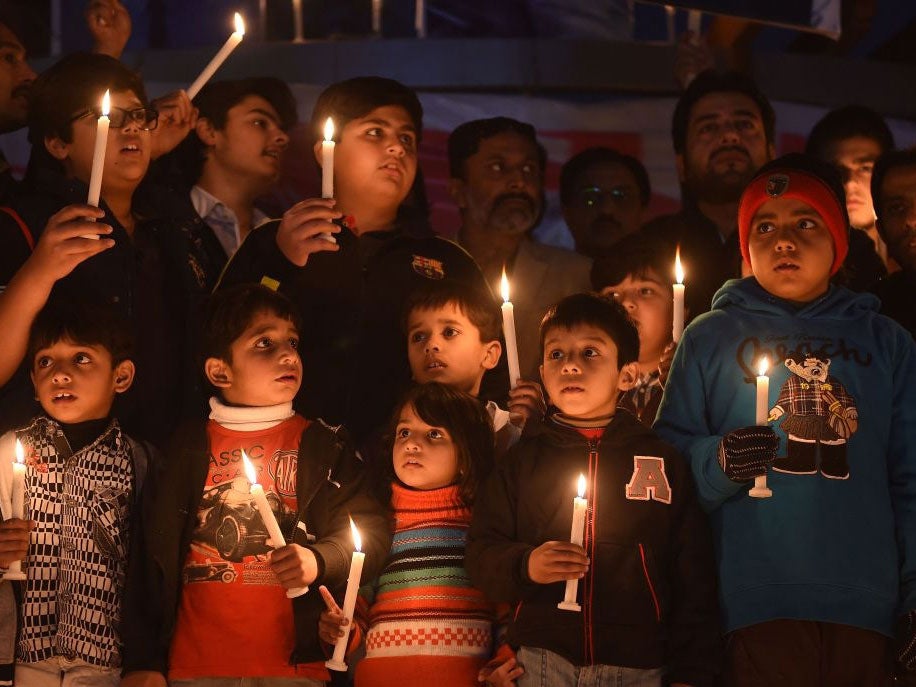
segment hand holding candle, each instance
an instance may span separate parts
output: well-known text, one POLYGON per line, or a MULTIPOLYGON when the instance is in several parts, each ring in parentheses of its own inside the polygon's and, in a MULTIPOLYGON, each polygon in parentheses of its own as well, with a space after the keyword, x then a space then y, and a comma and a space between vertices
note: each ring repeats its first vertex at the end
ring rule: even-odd
MULTIPOLYGON (((586 486, 586 479, 584 475, 580 474, 577 487, 578 495, 574 500, 574 504, 570 539, 571 543, 583 546, 584 534, 587 511, 587 501, 584 497, 586 486)), ((564 600, 557 605, 560 610, 581 611, 581 606, 577 603, 578 579, 571 579, 566 581, 564 600)))
POLYGON ((351 518, 350 521, 355 550, 352 556, 350 572, 348 578, 343 607, 343 614, 348 622, 344 627, 344 634, 337 639, 332 658, 324 663, 327 668, 337 671, 346 671, 348 667, 344 660, 347 645, 351 628, 362 571, 365 558, 365 554, 361 552, 361 540, 359 532, 351 518))
POLYGON ((501 294, 504 302, 502 306, 503 326, 510 381, 510 388, 515 388, 521 376, 519 362, 514 316, 514 307, 510 300, 509 285, 505 269, 503 268, 501 283, 501 294))
POLYGON ((672 338, 675 343, 679 341, 683 333, 685 320, 685 287, 683 283, 685 275, 680 258, 680 250, 678 245, 676 252, 675 270, 676 283, 672 284, 673 294, 672 331, 672 338))
POLYGON ((187 90, 188 98, 193 99, 243 39, 245 31, 244 21, 239 13, 235 13, 234 18, 235 30, 230 36, 226 42, 187 90))
MULTIPOLYGON (((26 467, 24 459, 24 451, 21 442, 17 437, 15 447, 15 460, 13 464, 13 474, 11 494, 11 509, 12 517, 21 520, 25 520, 25 475, 26 467)), ((13 561, 2 578, 9 580, 25 580, 26 576, 21 569, 21 561, 13 561)))
MULTIPOLYGON (((267 544, 275 549, 286 547, 286 542, 275 516, 267 500, 262 485, 258 484, 255 468, 243 450, 242 458, 246 475, 250 484, 250 494, 269 534, 267 544)), ((286 594, 288 598, 295 598, 308 592, 308 586, 287 590, 286 594)))
MULTIPOLYGON (((769 399, 769 380, 767 373, 769 366, 769 361, 767 357, 762 357, 758 364, 758 375, 756 379, 756 393, 755 424, 762 426, 767 426, 769 399)), ((755 478, 754 485, 749 491, 749 495, 756 498, 767 498, 772 496, 772 492, 767 485, 767 476, 765 474, 755 478)))

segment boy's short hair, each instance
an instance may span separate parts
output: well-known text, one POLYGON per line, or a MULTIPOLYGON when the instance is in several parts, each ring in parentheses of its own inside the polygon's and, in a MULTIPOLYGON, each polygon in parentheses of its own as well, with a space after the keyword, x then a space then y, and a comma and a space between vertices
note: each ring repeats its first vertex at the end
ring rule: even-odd
POLYGON ((407 301, 403 314, 402 329, 406 335, 409 326, 410 316, 417 310, 436 310, 453 303, 478 330, 481 344, 500 339, 502 334, 502 315, 501 310, 492 293, 487 288, 456 282, 449 279, 431 283, 413 291, 407 301))
POLYGON ((103 347, 111 355, 113 367, 131 358, 134 346, 134 337, 130 324, 111 307, 82 300, 55 298, 41 310, 31 326, 27 350, 27 358, 30 368, 34 367, 35 359, 38 352, 64 340, 80 345, 103 347))
POLYGON ((745 189, 739 202, 738 219, 739 242, 742 254, 747 264, 751 265, 748 244, 751 224, 758 209, 767 201, 775 198, 798 199, 814 208, 824 221, 833 239, 835 256, 830 275, 835 274, 841 267, 848 251, 850 230, 843 184, 838 172, 834 166, 817 157, 799 153, 790 153, 765 164, 757 173, 745 189))
POLYGON ((913 149, 887 152, 880 156, 874 166, 871 181, 871 195, 876 216, 880 220, 884 210, 882 206, 881 195, 882 187, 887 174, 894 169, 900 167, 916 167, 916 148, 913 149))
POLYGON ((719 72, 711 69, 701 73, 693 80, 677 102, 672 119, 672 140, 674 149, 677 154, 682 154, 686 146, 687 132, 692 109, 700 99, 712 93, 735 92, 745 95, 755 102, 760 112, 767 143, 773 143, 775 126, 775 113, 768 99, 759 89, 752 78, 738 72, 719 72))
POLYGON ((814 125, 806 141, 805 153, 827 161, 828 149, 835 142, 854 137, 863 137, 873 140, 879 145, 882 154, 894 149, 894 137, 882 116, 870 108, 859 105, 849 105, 829 112, 814 125))
POLYGON ((591 280, 593 288, 598 291, 608 286, 618 284, 629 276, 636 278, 647 278, 651 270, 664 279, 672 271, 675 257, 675 247, 667 241, 638 233, 627 235, 614 245, 613 249, 595 259, 591 271, 591 280))
POLYGON ((547 151, 538 140, 535 128, 530 124, 506 117, 495 117, 493 118, 473 120, 460 125, 451 132, 448 139, 448 154, 450 174, 451 178, 460 179, 466 179, 466 173, 465 164, 468 159, 478 152, 481 141, 505 133, 514 133, 530 141, 537 149, 539 163, 542 173, 546 166, 547 151))
POLYGON ((45 137, 57 137, 66 142, 72 142, 72 120, 79 112, 97 108, 105 91, 119 92, 132 91, 146 108, 149 104, 143 82, 139 75, 114 58, 106 55, 80 52, 66 56, 40 74, 31 87, 29 119, 29 140, 35 150, 43 150, 45 137))
POLYGON ((233 344, 251 324, 255 317, 262 313, 270 313, 292 322, 298 331, 302 331, 301 318, 296 306, 285 295, 259 284, 240 284, 218 291, 210 296, 205 305, 202 315, 199 358, 201 365, 209 358, 216 358, 231 364, 231 348, 233 344))
POLYGON ((617 348, 617 364, 618 370, 627 364, 639 360, 639 339, 637 330, 623 306, 614 300, 592 293, 578 293, 566 297, 550 308, 544 316, 540 325, 540 339, 541 357, 543 358, 546 336, 551 330, 563 328, 568 330, 583 325, 599 328, 609 336, 617 348))
POLYGON ((459 472, 458 486, 463 503, 469 506, 473 504, 477 491, 487 476, 495 461, 495 437, 492 420, 483 403, 471 395, 439 382, 430 382, 411 387, 396 406, 389 428, 387 445, 389 449, 385 463, 390 474, 389 482, 395 478, 393 470, 392 453, 396 429, 402 409, 408 405, 413 407, 418 417, 429 425, 446 428, 456 448, 459 472))
POLYGON ((340 133, 347 123, 366 115, 376 108, 387 106, 400 106, 405 110, 414 124, 417 141, 421 141, 423 124, 423 108, 414 90, 394 80, 376 76, 363 76, 331 84, 319 95, 312 113, 309 130, 316 142, 323 140, 326 119, 332 116, 335 126, 335 138, 339 137, 340 133))
POLYGON ((576 182, 585 171, 598 164, 619 164, 628 170, 633 177, 639 190, 640 201, 642 206, 647 206, 651 197, 651 187, 648 172, 642 163, 634 157, 606 147, 593 147, 581 151, 566 162, 561 169, 560 176, 560 199, 562 205, 567 206, 573 202, 576 182))

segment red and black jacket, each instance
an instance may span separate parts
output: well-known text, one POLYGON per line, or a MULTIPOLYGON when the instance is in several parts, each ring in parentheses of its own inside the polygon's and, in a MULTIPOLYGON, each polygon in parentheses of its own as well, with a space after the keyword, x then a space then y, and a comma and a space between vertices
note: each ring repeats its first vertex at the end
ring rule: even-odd
POLYGON ((639 668, 667 667, 667 680, 700 686, 714 683, 722 659, 714 558, 707 522, 698 505, 688 466, 677 452, 626 411, 619 410, 600 437, 548 421, 518 443, 495 470, 475 504, 465 564, 474 583, 495 600, 517 605, 507 636, 509 645, 545 648, 580 666, 600 664, 639 668), (591 569, 579 584, 578 600, 583 612, 559 610, 566 584, 535 584, 526 575, 530 551, 547 540, 569 541, 576 484, 579 473, 587 476, 588 511, 584 542, 591 569), (637 458, 654 470, 654 482, 635 479, 637 458), (655 484, 655 492, 644 487, 655 484))

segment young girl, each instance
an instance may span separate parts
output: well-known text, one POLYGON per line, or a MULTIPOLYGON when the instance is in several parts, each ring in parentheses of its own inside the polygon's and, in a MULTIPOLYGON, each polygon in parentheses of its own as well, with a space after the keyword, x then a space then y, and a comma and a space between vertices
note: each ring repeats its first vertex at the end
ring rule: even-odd
MULTIPOLYGON (((494 445, 492 423, 484 407, 477 399, 435 381, 410 389, 394 416, 392 458, 384 469, 391 504, 394 516, 392 549, 380 577, 362 589, 357 614, 367 610, 368 630, 365 635, 365 657, 357 665, 355 681, 358 687, 400 687, 413 684, 435 684, 439 687, 474 685, 493 651, 497 608, 471 585, 464 567, 464 548, 475 494, 493 463, 494 445)), ((331 645, 342 632, 343 616, 325 587, 320 588, 329 610, 321 614, 319 636, 331 645)), ((513 679, 511 660, 489 675, 489 680, 513 679)), ((358 617, 349 641, 352 649, 360 643, 365 623, 358 617)))

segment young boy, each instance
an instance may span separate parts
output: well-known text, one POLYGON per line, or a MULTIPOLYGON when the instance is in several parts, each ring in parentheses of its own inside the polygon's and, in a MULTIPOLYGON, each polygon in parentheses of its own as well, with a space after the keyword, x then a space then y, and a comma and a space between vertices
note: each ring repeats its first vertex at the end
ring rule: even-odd
POLYGON ((916 384, 916 350, 908 332, 877 312, 878 299, 829 284, 847 254, 849 228, 842 185, 833 167, 816 159, 794 153, 763 166, 741 197, 738 226, 741 248, 754 276, 725 284, 709 313, 688 327, 675 354, 656 429, 689 456, 702 505, 710 513, 718 559, 725 628, 728 633, 727 685, 885 685, 889 677, 886 656, 899 617, 907 669, 912 667, 916 611, 914 547, 916 543, 916 384), (765 426, 755 426, 755 380, 759 360, 769 362, 770 389, 765 426), (747 486, 770 469, 771 499, 751 498, 747 486))
MULTIPOLYGON (((122 599, 128 564, 128 548, 139 519, 137 495, 144 480, 150 455, 146 448, 127 437, 110 413, 115 397, 129 388, 134 376, 129 328, 110 311, 80 303, 52 303, 38 315, 31 330, 28 357, 35 394, 44 412, 23 429, 0 436, 0 490, 4 521, 0 527, 0 541, 5 542, 0 562, 3 567, 20 558, 27 577, 17 597, 19 609, 4 616, 4 642, 16 641, 15 683, 22 685, 51 685, 72 684, 119 685, 122 656, 122 599), (26 520, 14 518, 10 504, 15 439, 21 440, 25 454, 26 520), (6 549, 16 540, 18 551, 6 549)), ((11 598, 9 582, 0 588, 6 602, 11 598)), ((4 659, 9 658, 11 646, 2 646, 4 659)))
POLYGON ((619 241, 615 246, 613 253, 597 259, 592 268, 593 287, 604 295, 612 297, 624 307, 639 332, 638 382, 631 388, 621 393, 618 405, 630 411, 646 424, 651 425, 657 414, 673 349, 672 336, 673 299, 671 286, 675 252, 668 243, 639 234, 633 234, 619 241))
MULTIPOLYGON (((450 282, 433 282, 427 287, 416 291, 409 300, 406 309, 407 352, 413 380, 418 383, 438 381, 476 397, 480 395, 481 383, 486 372, 496 367, 501 354, 502 317, 499 307, 490 292, 450 282)), ((497 440, 497 457, 501 455, 518 440, 525 422, 531 418, 542 419, 545 409, 542 390, 537 383, 521 381, 509 393, 509 410, 503 410, 493 401, 488 401, 486 406, 493 422, 497 440)))
POLYGON ((173 438, 163 476, 154 487, 144 526, 143 570, 128 595, 128 622, 125 646, 125 684, 172 685, 203 685, 216 678, 263 680, 255 683, 318 685, 329 679, 317 634, 317 619, 324 605, 316 586, 321 583, 338 592, 346 579, 354 546, 348 514, 358 526, 367 558, 363 575, 371 580, 386 558, 391 540, 385 511, 365 492, 362 464, 338 429, 296 414, 291 405, 302 380, 302 367, 298 351, 300 321, 291 301, 264 286, 244 285, 215 294, 202 323, 203 371, 218 395, 211 398, 210 422, 186 428, 173 438), (241 453, 250 459, 288 545, 275 549, 267 542, 269 534, 253 500, 241 453), (290 601, 285 590, 313 586, 309 592, 290 601))
POLYGON ((628 413, 616 413, 619 390, 633 384, 637 374, 638 334, 620 305, 595 295, 579 294, 567 297, 548 312, 541 325, 542 377, 551 402, 559 410, 532 435, 523 438, 498 466, 476 502, 465 562, 473 582, 493 599, 518 604, 506 638, 526 672, 517 685, 561 686, 610 684, 679 685, 710 685, 718 671, 718 630, 712 550, 705 521, 696 501, 687 466, 677 453, 628 413), (588 511, 585 518, 583 546, 569 543, 578 476, 584 476, 588 511), (560 610, 566 580, 577 580, 580 611, 560 610))

